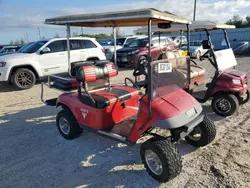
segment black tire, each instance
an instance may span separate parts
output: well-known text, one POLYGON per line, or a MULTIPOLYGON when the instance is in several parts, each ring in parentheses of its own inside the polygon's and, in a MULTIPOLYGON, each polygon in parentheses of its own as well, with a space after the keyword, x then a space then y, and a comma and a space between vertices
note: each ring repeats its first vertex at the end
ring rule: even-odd
POLYGON ((247 90, 246 95, 247 95, 244 101, 243 99, 239 97, 239 104, 242 105, 248 102, 250 98, 249 90, 247 90))
POLYGON ((142 161, 148 173, 155 179, 160 182, 165 182, 169 181, 174 178, 181 173, 182 167, 182 163, 181 156, 178 150, 174 144, 169 140, 165 139, 161 139, 151 138, 141 145, 141 148, 140 153, 142 161), (162 172, 159 174, 154 173, 150 168, 148 165, 146 158, 146 152, 151 152, 151 151, 159 157, 157 158, 161 161, 162 167, 162 172))
POLYGON ((239 101, 237 97, 235 95, 231 94, 222 93, 215 96, 212 100, 212 108, 214 112, 218 115, 225 117, 233 115, 238 109, 239 107, 239 101), (220 104, 220 102, 223 103, 223 104, 220 104), (220 106, 223 105, 224 104, 224 106, 220 106))
POLYGON ((80 136, 81 132, 82 134, 82 130, 79 126, 73 114, 68 109, 64 109, 58 113, 56 119, 56 121, 57 127, 61 135, 66 139, 70 140, 80 136), (69 125, 67 125, 69 129, 67 133, 60 125, 60 121, 63 121, 68 124, 69 125))
POLYGON ((202 122, 194 128, 194 129, 189 135, 185 137, 186 141, 191 145, 195 147, 201 147, 205 146, 209 144, 215 139, 216 135, 216 129, 214 123, 211 119, 206 116, 205 116, 202 122), (197 133, 197 130, 200 135, 200 136, 196 138, 195 139, 194 134, 197 133))
POLYGON ((30 69, 24 68, 20 68, 16 70, 11 77, 11 82, 15 87, 16 89, 21 90, 29 89, 33 87, 36 82, 36 77, 34 73, 30 69))

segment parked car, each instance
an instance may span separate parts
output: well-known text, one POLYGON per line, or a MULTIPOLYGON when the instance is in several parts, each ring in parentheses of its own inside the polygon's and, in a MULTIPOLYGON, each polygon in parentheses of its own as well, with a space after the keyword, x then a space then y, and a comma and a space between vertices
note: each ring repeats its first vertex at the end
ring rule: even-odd
POLYGON ((0 50, 0 54, 4 54, 10 52, 14 52, 18 50, 18 46, 5 46, 0 50))
POLYGON ((172 38, 176 45, 177 46, 180 48, 183 46, 186 46, 187 44, 187 40, 186 36, 174 36, 170 37, 172 38))
MULTIPOLYGON (((200 59, 200 56, 204 54, 207 50, 208 49, 203 49, 202 45, 202 41, 190 41, 190 57, 198 59, 200 59)), ((185 51, 186 49, 187 51, 187 46, 183 46, 181 49, 185 51)))
MULTIPOLYGON (((145 36, 130 36, 126 37, 121 37, 116 39, 116 50, 123 48, 125 46, 135 39, 140 38, 147 37, 145 36)), ((113 57, 114 49, 114 40, 111 40, 113 41, 108 44, 104 45, 103 46, 105 50, 105 54, 108 60, 109 58, 109 60, 113 57)))
POLYGON ((104 46, 105 45, 109 45, 112 41, 112 39, 97 39, 97 41, 100 45, 104 46))
MULTIPOLYGON (((42 78, 52 74, 60 74, 69 72, 68 71, 67 41, 66 38, 57 38, 49 40, 42 40, 35 42, 26 48, 20 53, 12 54, 4 56, 0 56, 0 82, 11 82, 16 88, 21 89, 27 89, 32 87, 35 83, 37 79, 42 79, 42 78)), ((106 60, 103 47, 94 39, 90 38, 79 37, 70 39, 71 55, 71 62, 83 61, 92 60, 106 60)))
POLYGON ((22 53, 23 50, 30 45, 34 43, 35 42, 32 42, 25 44, 21 46, 18 47, 20 48, 16 51, 9 52, 0 54, 0 56, 7 55, 15 53, 22 53))
MULTIPOLYGON (((139 38, 134 40, 124 47, 124 48, 117 50, 117 65, 120 66, 124 66, 128 67, 132 66, 135 68, 139 65, 137 64, 147 61, 148 47, 148 37, 143 37, 145 38, 139 38)), ((176 50, 176 46, 172 39, 168 37, 160 37, 159 41, 159 37, 155 37, 153 38, 152 39, 152 43, 151 54, 154 60, 162 59, 163 58, 163 54, 167 51, 171 51, 176 50)))

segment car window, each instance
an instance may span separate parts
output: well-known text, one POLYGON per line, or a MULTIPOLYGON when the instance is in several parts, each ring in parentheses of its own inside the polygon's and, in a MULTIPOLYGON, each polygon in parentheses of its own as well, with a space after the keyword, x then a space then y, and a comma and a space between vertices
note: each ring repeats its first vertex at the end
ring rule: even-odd
POLYGON ((167 44, 172 44, 173 42, 173 40, 172 39, 167 37, 166 40, 167 44))
POLYGON ((44 41, 40 41, 34 42, 34 43, 30 45, 21 52, 23 53, 34 53, 39 49, 45 44, 49 41, 45 40, 44 41))
POLYGON ((77 50, 82 49, 82 45, 80 40, 70 40, 70 50, 77 50))
POLYGON ((97 46, 90 40, 81 40, 82 48, 85 49, 92 48, 96 48, 97 46))
POLYGON ((129 38, 127 39, 125 44, 128 44, 135 39, 137 39, 135 37, 133 38, 129 38))
POLYGON ((55 41, 51 43, 47 46, 50 50, 50 53, 54 53, 58 52, 65 51, 64 46, 63 48, 63 44, 61 40, 57 41, 55 41))

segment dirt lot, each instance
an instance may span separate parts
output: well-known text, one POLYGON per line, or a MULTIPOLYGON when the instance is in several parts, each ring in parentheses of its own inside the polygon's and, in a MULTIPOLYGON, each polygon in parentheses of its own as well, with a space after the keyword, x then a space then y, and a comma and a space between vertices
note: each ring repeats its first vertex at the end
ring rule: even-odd
MULTIPOLYGON (((122 144, 86 132, 80 137, 71 141, 67 141, 60 136, 55 125, 55 116, 57 110, 52 107, 44 106, 40 101, 40 85, 37 85, 33 88, 26 91, 13 91, 10 87, 0 86, 0 178, 0 187, 23 187, 27 188, 50 187, 193 187, 250 187, 250 103, 242 106, 237 114, 229 118, 224 119, 217 116, 212 113, 208 103, 204 105, 204 110, 215 121, 218 131, 217 139, 211 145, 196 150, 184 142, 180 144, 180 149, 183 156, 183 171, 179 176, 170 182, 164 184, 160 184, 150 177, 145 170, 141 162, 139 154, 140 144, 132 148, 122 144)), ((238 69, 246 71, 250 71, 250 57, 242 57, 237 59, 239 64, 238 69)), ((51 97, 57 95, 53 90, 46 90, 46 97, 51 97)), ((128 75, 129 71, 124 71, 120 73, 118 82, 122 81, 124 76, 128 75)))

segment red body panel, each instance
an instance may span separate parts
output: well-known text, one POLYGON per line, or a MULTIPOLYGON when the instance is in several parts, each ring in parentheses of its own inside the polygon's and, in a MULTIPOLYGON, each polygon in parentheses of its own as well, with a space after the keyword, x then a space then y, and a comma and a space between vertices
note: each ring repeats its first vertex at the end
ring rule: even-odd
POLYGON ((203 75, 196 77, 192 78, 189 86, 189 89, 193 89, 194 88, 198 86, 195 84, 201 85, 205 83, 206 82, 205 75, 203 75))
POLYGON ((101 91, 95 92, 91 94, 98 95, 104 97, 109 100, 110 106, 106 108, 102 109, 97 109, 82 103, 79 99, 77 93, 69 94, 64 94, 59 97, 57 103, 59 104, 63 104, 69 107, 72 112, 79 123, 85 126, 88 126, 94 129, 101 130, 107 129, 111 129, 114 125, 126 119, 135 115, 138 111, 139 105, 138 100, 139 102, 139 91, 133 88, 129 87, 122 86, 118 86, 113 88, 119 88, 131 92, 131 99, 121 103, 115 95, 109 92, 101 91), (125 108, 123 107, 125 102, 125 108))
POLYGON ((248 88, 248 84, 247 77, 246 73, 236 70, 226 70, 220 75, 212 92, 212 96, 213 95, 220 91, 234 92, 241 96, 245 94, 248 88), (235 84, 231 81, 234 79, 236 79, 241 80, 241 84, 235 84))
POLYGON ((141 108, 140 113, 135 126, 133 130, 131 132, 129 139, 131 142, 136 142, 143 133, 155 122, 159 120, 170 119, 168 118, 174 117, 192 108, 197 102, 197 101, 186 92, 179 88, 179 89, 174 92, 171 93, 166 95, 161 98, 157 98, 152 101, 152 111, 151 116, 148 122, 147 121, 148 113, 148 98, 146 97, 145 96, 141 102, 141 108), (145 121, 147 124, 144 125, 145 121))

